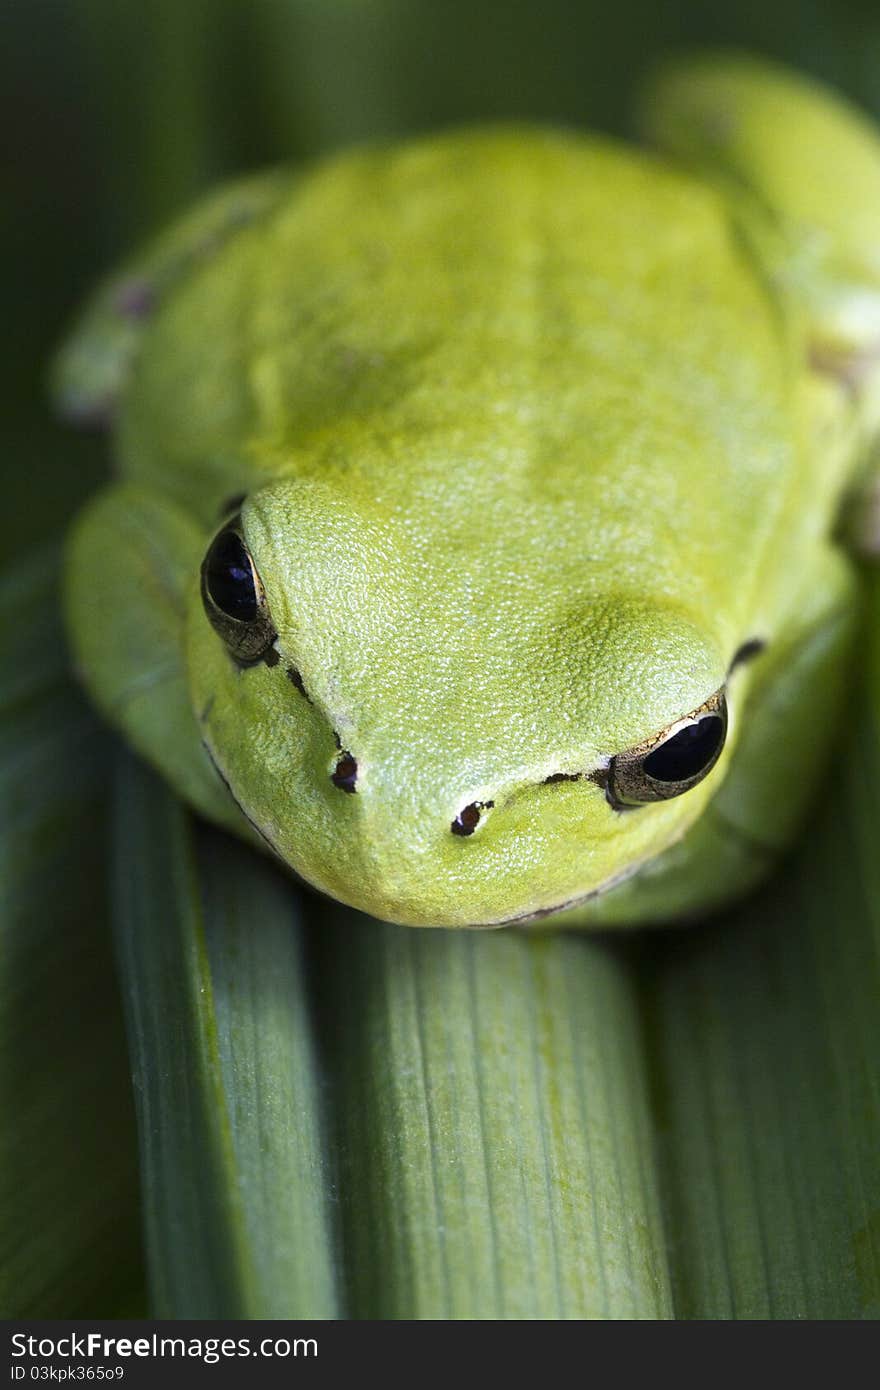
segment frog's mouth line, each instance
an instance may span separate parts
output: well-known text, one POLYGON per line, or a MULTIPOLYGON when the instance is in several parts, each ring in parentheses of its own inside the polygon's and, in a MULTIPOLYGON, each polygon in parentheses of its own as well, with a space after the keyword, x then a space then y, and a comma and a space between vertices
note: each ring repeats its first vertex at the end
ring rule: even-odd
POLYGON ((207 740, 202 736, 201 744, 212 766, 228 792, 232 800, 244 818, 251 827, 260 837, 274 856, 287 866, 287 862, 274 844, 257 823, 249 814, 236 796, 226 775, 219 765, 207 740))
MULTIPOLYGON (((576 909, 602 896, 629 880, 647 864, 659 856, 651 855, 635 863, 620 873, 611 877, 596 888, 555 905, 486 924, 488 928, 498 929, 514 926, 526 926, 565 911, 576 909)), ((665 853, 669 846, 659 853, 665 853)))
MULTIPOLYGON (((628 881, 647 865, 655 862, 684 838, 691 827, 686 827, 679 836, 658 852, 647 856, 592 890, 556 905, 487 924, 487 928, 523 927, 563 912, 577 909, 603 896, 628 881)), ((705 812, 714 816, 723 827, 725 835, 737 840, 752 854, 761 855, 770 865, 778 857, 779 849, 753 836, 722 814, 710 803, 705 812)), ((683 913, 682 918, 689 918, 693 914, 683 913)))
POLYGON ((247 811, 235 794, 227 777, 217 761, 209 744, 203 736, 201 743, 211 764, 242 816, 264 843, 274 858, 282 865, 284 869, 298 884, 329 902, 337 902, 335 898, 310 880, 293 867, 262 828, 247 811))

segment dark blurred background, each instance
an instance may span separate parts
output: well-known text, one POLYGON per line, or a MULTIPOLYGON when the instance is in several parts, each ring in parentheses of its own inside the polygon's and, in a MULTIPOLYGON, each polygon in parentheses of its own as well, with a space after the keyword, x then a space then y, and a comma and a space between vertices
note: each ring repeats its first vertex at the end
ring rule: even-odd
POLYGON ((54 533, 107 465, 101 441, 68 436, 49 421, 44 392, 45 362, 65 323, 97 274, 207 185, 235 171, 283 160, 301 160, 350 142, 483 118, 533 117, 627 133, 634 86, 657 54, 683 46, 728 43, 779 57, 833 82, 880 115, 880 5, 874 0, 690 0, 664 4, 652 0, 258 0, 0 0, 5 5, 0 98, 8 184, 2 230, 6 290, 0 351, 5 435, 6 556, 54 533))

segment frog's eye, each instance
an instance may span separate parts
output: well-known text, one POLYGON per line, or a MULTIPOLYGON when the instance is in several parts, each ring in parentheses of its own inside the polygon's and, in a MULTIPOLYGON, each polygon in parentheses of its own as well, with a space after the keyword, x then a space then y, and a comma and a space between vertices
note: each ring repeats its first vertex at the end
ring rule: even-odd
POLYGON ((691 714, 680 719, 659 734, 612 758, 608 771, 606 790, 609 801, 619 809, 674 797, 692 788, 705 777, 717 761, 725 741, 727 726, 727 708, 723 691, 719 691, 691 714))
POLYGON ((237 661, 247 663, 259 660, 275 640, 276 635, 268 608, 262 583, 240 529, 240 523, 237 519, 217 533, 209 548, 201 567, 201 592, 206 615, 237 661))

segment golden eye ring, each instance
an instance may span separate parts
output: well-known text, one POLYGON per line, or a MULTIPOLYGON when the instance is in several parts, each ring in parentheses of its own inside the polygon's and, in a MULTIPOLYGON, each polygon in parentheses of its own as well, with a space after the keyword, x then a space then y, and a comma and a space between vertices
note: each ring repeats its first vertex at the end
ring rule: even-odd
POLYGON ((248 664, 260 660, 275 640, 276 634, 269 611, 264 589, 243 535, 239 516, 219 531, 212 541, 201 567, 201 591, 204 608, 209 621, 237 662, 248 664))
POLYGON ((606 785, 607 800, 619 810, 673 798, 693 788, 711 771, 723 749, 727 730, 727 703, 722 688, 691 713, 677 720, 661 732, 614 756, 609 764, 606 785))

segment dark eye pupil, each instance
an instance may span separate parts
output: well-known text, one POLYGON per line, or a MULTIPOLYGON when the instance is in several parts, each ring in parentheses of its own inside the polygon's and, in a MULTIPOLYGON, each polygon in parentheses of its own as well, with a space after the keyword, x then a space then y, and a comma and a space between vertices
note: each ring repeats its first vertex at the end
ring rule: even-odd
POLYGON ((216 606, 228 616, 242 622, 251 622, 258 614, 258 600, 252 564, 247 550, 240 536, 232 530, 220 532, 212 544, 205 561, 204 574, 206 588, 216 606))
POLYGON ((686 726, 647 756, 643 764, 645 773, 652 778, 664 782, 679 782, 689 780, 699 775, 716 758, 725 737, 723 720, 716 715, 707 715, 694 724, 686 726))

